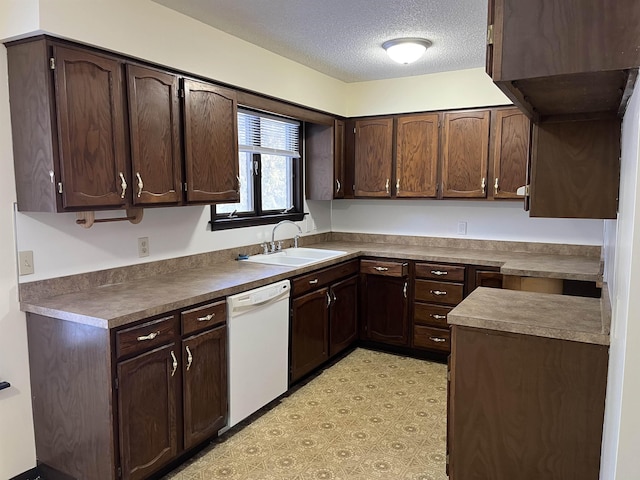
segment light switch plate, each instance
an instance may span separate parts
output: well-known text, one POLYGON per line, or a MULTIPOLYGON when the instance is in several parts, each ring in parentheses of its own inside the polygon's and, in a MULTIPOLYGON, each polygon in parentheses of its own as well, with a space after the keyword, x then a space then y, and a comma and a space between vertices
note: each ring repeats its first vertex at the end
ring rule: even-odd
POLYGON ((459 221, 458 224, 457 234, 460 235, 466 235, 467 233, 467 222, 463 221, 459 221))
POLYGON ((19 251, 18 254, 18 267, 20 276, 34 274, 35 272, 34 268, 33 251, 19 251))

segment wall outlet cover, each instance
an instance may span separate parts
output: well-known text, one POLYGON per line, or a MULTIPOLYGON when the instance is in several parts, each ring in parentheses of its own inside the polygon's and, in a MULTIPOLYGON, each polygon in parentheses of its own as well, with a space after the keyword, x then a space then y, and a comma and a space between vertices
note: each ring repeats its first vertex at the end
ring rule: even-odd
POLYGON ((139 257, 145 257, 149 256, 149 241, 148 237, 142 237, 138 238, 138 253, 139 257))

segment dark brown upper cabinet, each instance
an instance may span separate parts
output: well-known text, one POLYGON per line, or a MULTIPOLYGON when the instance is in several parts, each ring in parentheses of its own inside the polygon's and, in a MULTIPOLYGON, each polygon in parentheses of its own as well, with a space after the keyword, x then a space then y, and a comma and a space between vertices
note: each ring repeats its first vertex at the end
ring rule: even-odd
POLYGON ((235 91, 204 82, 186 79, 183 83, 184 95, 184 130, 186 189, 186 198, 188 203, 233 203, 239 201, 239 172, 237 126, 237 100, 235 91))
POLYGON ((393 136, 393 118, 374 118, 355 121, 355 163, 354 196, 359 197, 391 197, 392 186, 393 136))
POLYGON ((396 197, 418 197, 425 198, 437 196, 437 173, 439 154, 439 113, 401 116, 397 118, 396 149, 396 170, 395 191, 396 197))
POLYGON ((305 190, 307 199, 316 200, 327 200, 344 198, 347 185, 345 179, 345 122, 337 118, 332 125, 306 123, 305 132, 306 186, 305 190))
POLYGON ((450 198, 485 198, 488 186, 487 182, 488 164, 488 145, 490 121, 490 110, 474 110, 473 111, 445 112, 443 122, 442 153, 442 196, 450 198))
POLYGON ((501 90, 535 122, 542 121, 555 117, 570 117, 587 114, 610 114, 615 116, 622 111, 633 86, 640 61, 638 42, 640 35, 640 11, 637 6, 637 0, 622 0, 615 3, 615 9, 605 0, 530 1, 526 0, 489 0, 489 19, 487 71, 501 90))
POLYGON ((493 112, 492 127, 491 157, 490 168, 492 168, 491 181, 489 191, 493 199, 523 199, 516 192, 518 188, 526 184, 526 171, 530 148, 531 125, 529 120, 518 108, 509 108, 507 109, 498 109, 493 112))
POLYGON ((12 127, 18 208, 22 211, 63 211, 86 210, 103 207, 119 208, 129 202, 130 192, 129 160, 125 144, 123 77, 123 65, 117 58, 51 42, 42 36, 34 40, 18 42, 7 48, 12 127))
POLYGON ((133 203, 138 206, 153 204, 176 204, 182 201, 182 161, 179 131, 180 122, 179 91, 178 76, 150 68, 134 65, 126 65, 129 106, 129 125, 131 148, 133 203))

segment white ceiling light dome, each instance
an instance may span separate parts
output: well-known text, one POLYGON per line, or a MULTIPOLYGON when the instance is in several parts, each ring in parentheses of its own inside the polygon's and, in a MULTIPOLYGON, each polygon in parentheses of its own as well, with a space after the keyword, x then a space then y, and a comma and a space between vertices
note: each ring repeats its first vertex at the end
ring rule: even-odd
POLYGON ((399 38, 386 41, 382 45, 391 59, 400 64, 409 64, 414 62, 419 59, 432 44, 429 40, 421 38, 399 38))

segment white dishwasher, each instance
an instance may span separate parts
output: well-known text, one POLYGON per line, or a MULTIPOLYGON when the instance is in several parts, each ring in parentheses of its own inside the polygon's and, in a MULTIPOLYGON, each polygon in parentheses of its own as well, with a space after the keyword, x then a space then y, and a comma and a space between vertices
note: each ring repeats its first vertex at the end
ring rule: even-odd
POLYGON ((289 279, 235 295, 227 297, 229 348, 229 423, 222 431, 229 429, 268 403, 287 391, 288 387, 289 304, 290 288, 289 279))

